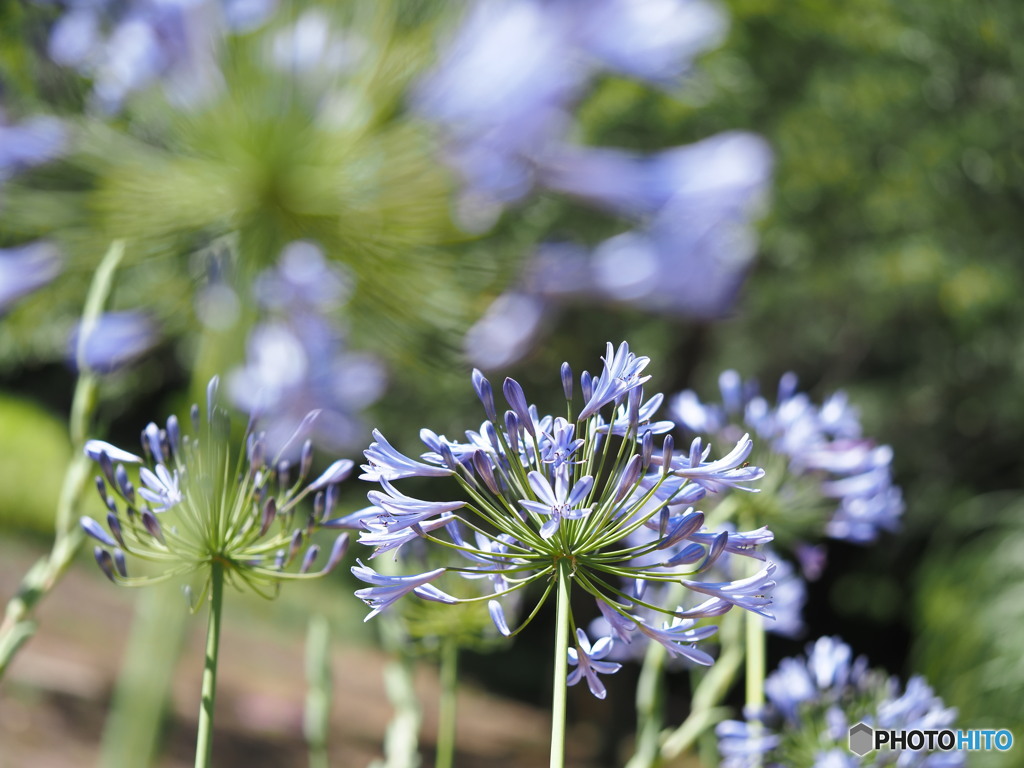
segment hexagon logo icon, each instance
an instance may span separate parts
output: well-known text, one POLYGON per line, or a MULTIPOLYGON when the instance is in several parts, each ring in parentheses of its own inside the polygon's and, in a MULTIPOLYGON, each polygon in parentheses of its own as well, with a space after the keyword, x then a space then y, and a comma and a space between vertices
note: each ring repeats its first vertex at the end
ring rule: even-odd
POLYGON ((873 749, 873 729, 865 723, 861 722, 853 726, 849 730, 849 750, 859 756, 863 756, 873 749))

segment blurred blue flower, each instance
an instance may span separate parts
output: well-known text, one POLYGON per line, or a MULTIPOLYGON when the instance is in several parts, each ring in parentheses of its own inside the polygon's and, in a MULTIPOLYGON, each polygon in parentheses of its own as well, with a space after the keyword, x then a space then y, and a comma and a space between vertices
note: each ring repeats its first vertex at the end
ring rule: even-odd
POLYGON ((498 204, 517 201, 533 188, 533 163, 553 139, 569 129, 568 106, 587 81, 587 68, 568 46, 563 10, 556 4, 525 0, 501 2, 486 0, 475 4, 434 71, 426 75, 413 99, 417 111, 445 129, 450 163, 462 174, 467 193, 498 204))
POLYGON ((753 220, 767 198, 773 155, 764 140, 747 133, 727 133, 647 157, 611 148, 562 147, 549 153, 540 177, 549 188, 579 198, 636 222, 636 226, 596 245, 592 250, 570 244, 541 246, 527 264, 521 286, 500 298, 467 336, 466 349, 471 361, 488 367, 477 336, 495 339, 492 348, 509 350, 501 362, 511 362, 530 348, 541 328, 541 323, 502 323, 509 295, 517 296, 517 305, 531 304, 548 311, 559 303, 597 299, 634 306, 645 311, 709 319, 721 317, 731 311, 757 250, 753 220))
POLYGON ((599 243, 589 256, 548 250, 538 253, 527 273, 527 286, 537 294, 561 298, 598 296, 607 300, 632 304, 649 311, 709 318, 720 316, 730 309, 755 254, 756 242, 752 220, 767 195, 773 155, 763 139, 747 133, 724 133, 696 143, 647 156, 606 148, 565 147, 552 157, 544 176, 546 185, 638 221, 640 226, 599 243), (569 268, 558 263, 565 255, 574 260, 569 268))
POLYGON ((262 24, 276 7, 276 0, 145 0, 78 2, 69 0, 65 12, 52 27, 48 48, 49 55, 56 63, 73 68, 92 80, 94 102, 104 112, 118 111, 127 97, 158 82, 162 83, 169 98, 178 106, 187 107, 202 103, 221 88, 223 79, 217 61, 221 40, 226 34, 248 31, 262 24))
POLYGON ((630 76, 662 84, 670 84, 686 72, 697 55, 721 43, 728 28, 728 17, 718 5, 704 0, 565 0, 564 4, 576 19, 575 36, 582 50, 609 69, 630 76))
POLYGON ((313 432, 313 441, 327 449, 342 450, 364 440, 365 429, 360 412, 379 398, 387 382, 383 364, 375 355, 347 350, 344 335, 332 319, 333 313, 346 302, 352 286, 346 274, 338 266, 328 263, 319 247, 303 240, 286 246, 277 265, 258 275, 253 292, 267 317, 254 327, 248 338, 245 364, 230 373, 227 380, 229 397, 239 409, 264 414, 267 444, 275 451, 280 449, 291 432, 290 425, 310 410, 321 411, 313 432))
POLYGON ((6 121, 4 111, 0 104, 0 186, 5 181, 24 169, 47 162, 58 157, 67 144, 68 132, 63 123, 56 118, 44 116, 36 116, 28 118, 17 124, 10 124, 6 121))
POLYGON ((530 350, 548 315, 548 301, 520 290, 512 290, 501 295, 493 301, 484 314, 467 332, 463 344, 467 358, 478 367, 488 370, 508 365, 518 360, 530 350))
POLYGON ((720 42, 725 28, 725 16, 705 0, 574 0, 493 2, 476 2, 437 65, 421 82, 413 100, 417 111, 441 127, 447 138, 449 160, 462 176, 468 198, 478 198, 477 205, 500 207, 523 198, 543 176, 549 153, 570 134, 574 123, 569 113, 596 74, 607 68, 630 76, 666 83, 686 72, 694 56, 720 42))
POLYGON ((152 319, 144 313, 136 311, 106 312, 98 317, 95 323, 89 330, 84 342, 79 340, 83 327, 80 322, 76 324, 70 336, 67 349, 67 363, 75 368, 104 373, 110 373, 136 360, 155 346, 160 338, 157 328, 152 319))
POLYGON ((773 577, 776 583, 772 593, 772 611, 774 620, 767 620, 764 625, 767 632, 793 638, 801 636, 805 628, 802 616, 807 597, 807 588, 805 582, 789 563, 775 554, 769 549, 765 549, 764 554, 776 567, 773 577))
POLYGON ((956 768, 965 764, 964 752, 891 751, 886 749, 857 758, 847 750, 848 727, 861 721, 875 728, 899 730, 927 730, 951 728, 957 713, 944 705, 922 678, 914 676, 902 690, 898 680, 868 668, 865 657, 854 658, 850 647, 837 638, 823 637, 808 646, 806 656, 784 659, 764 683, 768 704, 759 712, 748 712, 745 721, 726 721, 716 726, 723 768, 754 768, 761 765, 811 765, 815 768, 897 765, 903 768, 956 768))
POLYGON ((57 248, 43 240, 12 248, 0 249, 0 315, 6 312, 16 301, 48 284, 60 274, 63 263, 57 248))
POLYGON ((505 2, 482 1, 473 6, 434 70, 421 80, 413 98, 414 109, 441 128, 449 161, 462 177, 461 224, 472 232, 490 228, 505 205, 521 200, 537 186, 570 195, 634 221, 634 228, 600 244, 594 250, 545 248, 528 265, 522 285, 501 295, 464 339, 467 356, 475 364, 488 369, 514 362, 530 348, 543 327, 541 320, 560 300, 597 298, 635 305, 645 310, 707 318, 720 317, 731 309, 756 250, 751 220, 767 188, 772 156, 763 141, 749 134, 729 134, 647 156, 606 147, 581 147, 568 144, 574 128, 573 110, 596 75, 606 70, 664 85, 678 80, 689 68, 695 56, 722 41, 728 21, 717 5, 701 0, 519 0, 505 2))
POLYGON ((834 394, 818 407, 807 395, 796 391, 796 377, 789 373, 781 379, 777 399, 774 405, 758 394, 756 382, 744 382, 735 371, 724 371, 719 378, 722 403, 705 403, 690 389, 670 399, 670 410, 678 422, 692 432, 729 440, 749 430, 759 437, 759 463, 781 463, 786 469, 772 475, 776 486, 765 491, 785 501, 790 519, 805 519, 808 530, 796 533, 806 539, 817 528, 830 537, 863 543, 875 540, 881 531, 895 529, 903 509, 902 494, 892 481, 892 450, 863 437, 858 414, 842 392, 834 394))

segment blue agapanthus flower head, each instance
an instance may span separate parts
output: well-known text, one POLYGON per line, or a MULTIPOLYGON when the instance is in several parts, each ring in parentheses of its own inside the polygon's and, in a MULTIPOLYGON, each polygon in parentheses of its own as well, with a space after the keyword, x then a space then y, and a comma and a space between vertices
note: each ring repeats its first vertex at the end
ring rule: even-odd
MULTIPOLYGON (((692 433, 726 439, 748 432, 758 436, 758 462, 778 467, 763 498, 779 498, 787 518, 803 529, 791 531, 796 538, 809 539, 820 531, 833 538, 857 542, 871 542, 884 530, 895 530, 903 510, 902 491, 892 482, 892 449, 863 436, 858 413, 842 392, 835 393, 818 406, 804 393, 799 392, 794 374, 782 376, 775 403, 760 395, 755 381, 744 382, 737 372, 729 370, 719 377, 721 402, 705 402, 692 390, 684 391, 670 400, 670 408, 677 421, 692 433)), ((771 511, 766 504, 760 511, 771 511)))
POLYGON ((412 576, 388 577, 361 565, 353 572, 370 586, 356 592, 377 614, 406 593, 442 603, 487 601, 495 626, 505 635, 515 634, 531 620, 560 577, 595 599, 610 628, 607 637, 591 643, 579 626, 570 660, 575 666, 568 682, 585 681, 596 696, 605 692, 597 676, 615 671, 617 664, 606 660, 614 644, 642 638, 663 644, 670 653, 704 665, 713 658, 695 645, 716 630, 699 622, 737 607, 768 616, 774 566, 766 563, 758 572, 740 579, 708 579, 710 570, 725 552, 762 560, 756 547, 772 539, 767 529, 749 534, 707 531, 703 515, 692 507, 707 495, 733 490, 751 492, 764 471, 745 462, 752 444, 745 436, 720 459, 711 458, 711 446, 698 442, 677 453, 671 438, 657 440, 665 431, 645 402, 643 388, 650 359, 634 354, 625 342, 617 348, 609 344, 599 373, 582 372, 576 388, 569 366, 563 365, 557 384, 567 403, 566 416, 542 415, 516 380, 506 378, 501 389, 508 409, 500 413, 494 386, 477 371, 472 381, 489 418, 459 441, 425 429, 419 434, 427 450, 416 457, 406 456, 375 430, 362 477, 381 486, 367 496, 373 506, 361 513, 364 529, 359 541, 392 552, 414 540, 424 540, 461 558, 462 562, 412 576), (544 590, 536 606, 518 627, 508 626, 506 603, 532 584, 544 590), (489 592, 466 597, 439 589, 433 584, 444 572, 490 584, 489 592), (645 585, 679 584, 683 593, 674 605, 658 606, 645 598, 645 585), (416 477, 434 482, 430 501, 409 496, 399 489, 402 480, 416 477))
POLYGON ((227 411, 217 404, 218 379, 210 381, 205 415, 195 404, 191 412, 191 434, 182 429, 173 415, 162 425, 150 422, 142 432, 139 455, 100 440, 88 440, 84 451, 99 467, 96 485, 108 512, 103 523, 87 516, 80 519, 83 530, 97 542, 94 553, 99 566, 113 582, 135 587, 177 577, 199 578, 202 595, 206 593, 212 564, 218 562, 230 584, 271 597, 281 581, 313 578, 333 570, 344 556, 349 535, 338 535, 327 558, 320 558, 320 546, 311 540, 315 530, 347 527, 331 517, 337 498, 337 485, 349 475, 354 463, 340 459, 310 482, 313 454, 307 435, 318 414, 312 412, 296 427, 291 439, 301 446, 299 461, 291 462, 268 449, 265 434, 251 421, 241 445, 233 446, 227 411), (302 504, 304 498, 313 502, 305 509, 302 504))
POLYGON ((965 764, 964 752, 879 750, 859 758, 848 750, 849 727, 862 722, 874 728, 898 730, 930 730, 950 728, 954 723, 957 711, 946 707, 922 678, 914 677, 903 688, 897 679, 869 668, 865 657, 855 657, 850 647, 837 638, 823 637, 808 646, 804 656, 784 659, 764 683, 768 704, 759 712, 749 712, 744 721, 725 721, 716 727, 723 768, 755 768, 759 766, 810 766, 814 768, 846 768, 895 765, 904 768, 957 768, 965 764))

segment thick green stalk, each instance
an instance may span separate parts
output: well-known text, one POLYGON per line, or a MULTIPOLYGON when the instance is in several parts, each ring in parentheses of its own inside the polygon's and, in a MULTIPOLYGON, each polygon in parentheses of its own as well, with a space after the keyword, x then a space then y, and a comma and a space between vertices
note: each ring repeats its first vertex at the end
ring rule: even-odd
POLYGON ((766 672, 765 654, 766 650, 764 619, 758 615, 748 612, 746 616, 746 706, 754 711, 759 710, 764 704, 764 684, 766 672))
MULTIPOLYGON (((766 633, 763 617, 748 611, 745 615, 746 623, 746 661, 745 694, 746 712, 759 713, 764 705, 764 686, 766 674, 766 633)), ((751 514, 744 516, 748 529, 752 530, 756 524, 755 518, 751 514)), ((760 768, 762 756, 758 753, 752 757, 752 768, 760 768)), ((753 572, 757 571, 758 561, 752 559, 751 563, 753 572)))
POLYGON ((327 739, 330 726, 330 715, 332 692, 332 676, 330 658, 330 632, 328 619, 323 614, 315 616, 311 619, 307 635, 306 652, 306 671, 308 688, 304 718, 304 731, 307 742, 310 768, 328 768, 329 762, 327 739))
MULTIPOLYGON (((667 652, 664 646, 655 642, 649 642, 646 649, 636 692, 637 731, 635 752, 625 768, 652 768, 660 764, 662 733, 664 725, 664 683, 667 652)), ((682 584, 672 584, 665 600, 665 605, 678 605, 686 592, 682 584)))
POLYGON ((164 728, 164 716, 168 703, 168 693, 176 673, 175 661, 180 654, 188 612, 177 583, 168 582, 138 591, 134 617, 123 662, 114 693, 112 707, 104 728, 99 766, 103 768, 120 768, 129 764, 134 768, 146 768, 154 762, 164 728))
POLYGON ((211 600, 201 698, 196 749, 195 768, 207 768, 211 765, 214 712, 216 693, 217 664, 221 624, 221 613, 223 598, 223 565, 215 560, 211 565, 211 600))
POLYGON ((557 579, 556 628, 554 659, 552 717, 552 727, 550 761, 550 768, 564 768, 565 760, 565 743, 568 659, 570 611, 571 564, 567 557, 558 561, 557 579))
POLYGON ((440 682, 441 688, 435 768, 451 768, 453 764, 456 740, 457 678, 459 649, 457 641, 450 635, 442 640, 440 664, 440 682))
MULTIPOLYGON (((394 714, 386 729, 384 744, 384 759, 373 762, 369 768, 418 768, 421 764, 418 748, 419 733, 422 716, 415 688, 414 673, 414 664, 400 617, 386 611, 380 618, 379 627, 382 647, 393 656, 384 671, 385 690, 389 701, 394 709, 394 714)), ((385 558, 380 568, 382 572, 395 571, 395 562, 385 558)))
POLYGON ((50 553, 36 562, 23 579, 15 596, 8 602, 0 629, 0 679, 1 681, 15 655, 37 630, 32 614, 40 600, 53 589, 63 576, 86 539, 76 520, 78 508, 89 478, 91 462, 82 453, 97 402, 98 390, 97 376, 89 371, 85 359, 85 343, 97 323, 112 289, 114 274, 125 252, 123 241, 114 241, 94 273, 84 307, 76 356, 80 372, 73 398, 69 427, 73 457, 65 472, 57 508, 54 543, 50 553))
POLYGON ((371 768, 418 768, 421 762, 418 750, 418 737, 421 715, 414 684, 414 662, 408 655, 396 651, 397 655, 387 666, 384 671, 384 681, 388 698, 394 708, 395 713, 386 730, 384 744, 385 757, 383 761, 378 760, 371 764, 371 768))
POLYGON ((666 649, 660 643, 650 642, 646 649, 637 685, 636 698, 637 726, 636 745, 634 753, 625 768, 653 768, 659 764, 660 745, 664 713, 664 685, 665 663, 667 655, 666 649))
POLYGON ((720 705, 735 681, 744 659, 744 646, 741 627, 745 623, 743 615, 724 615, 720 626, 721 652, 714 665, 707 670, 696 687, 691 702, 691 713, 678 728, 666 734, 662 740, 660 753, 663 760, 671 760, 692 746, 710 728, 729 714, 729 709, 720 705))

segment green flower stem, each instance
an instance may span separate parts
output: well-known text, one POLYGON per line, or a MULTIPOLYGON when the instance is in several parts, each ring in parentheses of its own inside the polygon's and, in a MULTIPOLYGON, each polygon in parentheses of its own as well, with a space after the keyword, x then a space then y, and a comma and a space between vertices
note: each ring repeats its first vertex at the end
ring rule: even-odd
MULTIPOLYGON (((763 618, 753 613, 748 612, 745 617, 746 631, 746 660, 745 693, 746 711, 757 712, 762 709, 765 701, 764 692, 764 687, 766 672, 766 635, 763 618)), ((761 768, 761 755, 752 756, 751 768, 761 768)), ((755 730, 759 727, 755 724, 751 728, 755 730)))
POLYGON ((102 768, 121 768, 128 765, 138 768, 144 768, 154 764, 164 729, 164 715, 168 707, 168 693, 176 674, 176 663, 184 638, 184 631, 189 614, 177 581, 156 585, 152 589, 136 592, 135 612, 121 669, 114 692, 112 706, 104 728, 101 753, 98 765, 102 768))
POLYGON ((124 255, 125 247, 123 241, 115 241, 111 245, 94 274, 84 307, 80 330, 77 357, 80 372, 73 398, 69 426, 73 457, 65 472, 56 513, 55 538, 51 552, 36 562, 24 577, 15 596, 8 602, 0 629, 0 679, 1 681, 15 655, 34 634, 37 626, 31 617, 39 601, 53 589, 63 576, 83 544, 85 537, 76 520, 81 499, 89 479, 91 463, 83 451, 98 398, 98 380, 96 375, 89 372, 84 359, 85 342, 95 326, 112 289, 114 274, 124 255))
MULTIPOLYGON (((625 768, 652 768, 660 763, 662 730, 664 725, 664 682, 667 651, 661 643, 649 642, 646 649, 637 686, 636 697, 637 731, 635 753, 625 768)), ((665 605, 677 605, 685 593, 685 588, 680 584, 673 584, 666 597, 665 605)))
MULTIPOLYGON (((394 714, 386 729, 384 744, 384 759, 375 761, 370 768, 418 768, 421 764, 418 748, 418 737, 422 718, 415 688, 413 658, 399 647, 393 646, 393 659, 384 670, 385 689, 389 701, 394 709, 394 714)), ((397 626, 392 634, 398 632, 397 626)))
POLYGON ((667 652, 662 644, 650 641, 646 649, 637 685, 636 698, 637 728, 635 751, 625 768, 653 768, 659 764, 660 745, 664 714, 664 677, 667 652))
MULTIPOLYGON (((746 655, 745 700, 747 711, 759 712, 764 704, 764 686, 766 674, 766 634, 764 620, 761 616, 748 611, 745 616, 746 622, 746 655)), ((752 515, 745 515, 744 519, 747 524, 747 528, 752 530, 756 525, 752 515)), ((762 757, 758 754, 752 758, 752 768, 760 768, 762 757)), ((756 573, 759 561, 751 561, 752 570, 756 573)))
POLYGON ((679 727, 664 736, 661 746, 661 758, 671 760, 690 748, 707 729, 726 717, 729 713, 728 708, 719 706, 733 684, 744 659, 744 646, 741 627, 744 623, 744 617, 737 614, 723 617, 719 634, 722 643, 720 655, 713 666, 702 677, 693 694, 690 714, 679 727))
POLYGON ((453 636, 447 636, 442 640, 440 666, 440 680, 441 690, 435 768, 452 768, 454 757, 456 738, 457 678, 459 647, 453 636))
POLYGON ((746 701, 747 707, 758 709, 764 705, 764 684, 766 672, 765 658, 766 650, 766 641, 763 617, 748 612, 746 616, 746 631, 747 643, 746 666, 746 701))
MULTIPOLYGON (((400 616, 386 611, 380 618, 379 628, 382 648, 393 656, 384 671, 384 680, 387 697, 394 710, 394 714, 387 727, 384 739, 384 758, 373 762, 369 768, 418 768, 421 764, 419 752, 419 734, 422 716, 414 680, 415 667, 406 633, 400 616)), ((381 565, 381 572, 392 574, 396 568, 395 561, 385 558, 381 565)))
POLYGON ((570 610, 571 564, 568 558, 563 557, 558 561, 557 584, 556 627, 553 684, 552 724, 550 768, 564 768, 565 760, 565 742, 568 660, 570 610))
POLYGON ((211 564, 210 578, 211 582, 211 599, 204 670, 198 728, 195 763, 195 768, 209 768, 211 763, 213 732, 213 722, 216 692, 217 661, 220 637, 221 613, 223 598, 223 564, 215 560, 211 564))
POLYGON ((330 726, 330 715, 332 691, 332 678, 330 658, 330 634, 329 623, 325 615, 316 615, 311 619, 307 634, 306 651, 306 669, 308 689, 304 721, 304 731, 308 747, 309 761, 310 768, 328 768, 329 762, 327 739, 330 726))

